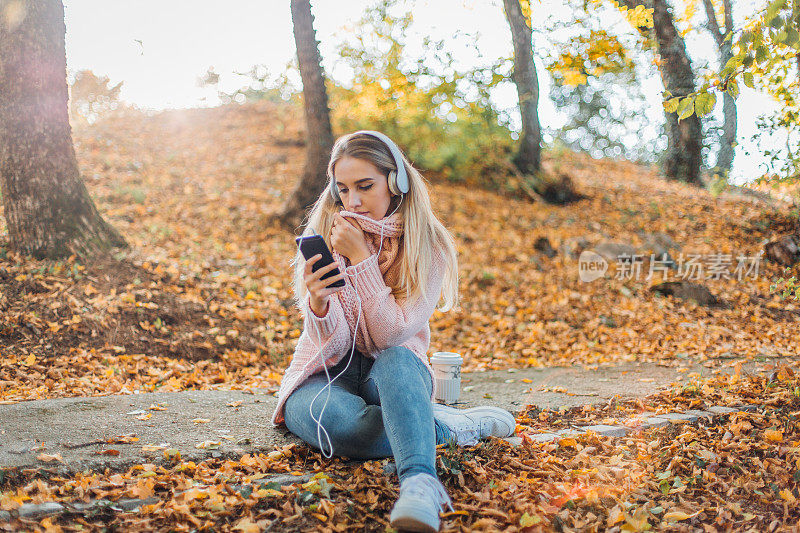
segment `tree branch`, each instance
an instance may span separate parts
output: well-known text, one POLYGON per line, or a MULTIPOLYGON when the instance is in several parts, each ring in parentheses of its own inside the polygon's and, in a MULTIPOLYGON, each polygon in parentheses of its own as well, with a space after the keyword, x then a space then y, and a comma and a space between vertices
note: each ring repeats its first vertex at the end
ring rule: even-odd
MULTIPOLYGON (((721 32, 716 18, 716 14, 711 0, 703 0, 703 2, 707 16, 707 28, 712 35, 715 41, 720 48, 723 44, 724 40, 724 36, 721 32)), ((730 10, 726 8, 725 18, 726 16, 726 27, 728 20, 730 10)))

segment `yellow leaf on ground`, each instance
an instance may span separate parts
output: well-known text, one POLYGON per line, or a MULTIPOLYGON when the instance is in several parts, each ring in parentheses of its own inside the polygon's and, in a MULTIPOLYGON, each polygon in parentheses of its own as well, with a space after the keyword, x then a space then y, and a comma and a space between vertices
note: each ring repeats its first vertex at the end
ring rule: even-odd
POLYGON ((519 523, 521 527, 526 528, 524 527, 529 527, 537 524, 541 522, 542 518, 535 514, 532 516, 525 512, 520 519, 519 523))
POLYGON ((783 435, 781 431, 773 430, 764 430, 764 437, 767 441, 774 442, 779 442, 783 440, 783 435))
POLYGON ((697 515, 700 511, 690 514, 688 514, 682 511, 672 511, 665 514, 663 518, 664 521, 676 521, 685 520, 693 517, 697 515))
POLYGON ((253 496, 258 498, 262 498, 268 496, 274 496, 281 497, 286 494, 281 491, 273 489, 260 489, 253 492, 253 496))

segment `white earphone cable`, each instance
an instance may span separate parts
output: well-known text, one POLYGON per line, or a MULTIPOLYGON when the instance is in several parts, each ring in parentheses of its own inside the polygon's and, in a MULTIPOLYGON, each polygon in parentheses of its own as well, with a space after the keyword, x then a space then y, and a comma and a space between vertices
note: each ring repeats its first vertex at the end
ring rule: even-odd
MULTIPOLYGON (((318 354, 322 361, 322 365, 328 382, 315 396, 312 400, 309 406, 309 413, 311 417, 317 425, 317 438, 321 452, 327 458, 331 458, 333 454, 333 449, 329 435, 321 423, 322 416, 330 398, 332 383, 347 371, 351 362, 355 347, 362 306, 355 275, 362 272, 370 265, 366 262, 373 259, 376 263, 382 249, 385 219, 380 223, 381 229, 380 242, 378 250, 374 257, 368 259, 357 265, 350 265, 345 268, 345 273, 350 274, 353 278, 355 295, 358 302, 358 308, 356 322, 353 335, 353 342, 347 364, 343 370, 335 377, 331 381, 327 366, 321 352, 322 344, 321 333, 316 328, 316 324, 312 325, 317 335, 318 345, 318 354), (312 407, 319 396, 326 388, 328 388, 328 392, 324 403, 318 418, 314 416, 312 407), (330 453, 326 453, 322 445, 321 433, 324 433, 330 453)), ((395 209, 387 218, 395 213, 402 203, 404 195, 401 193, 400 201, 395 209)), ((308 321, 313 323, 313 319, 308 321)), ((313 313, 313 310, 308 310, 313 313)))

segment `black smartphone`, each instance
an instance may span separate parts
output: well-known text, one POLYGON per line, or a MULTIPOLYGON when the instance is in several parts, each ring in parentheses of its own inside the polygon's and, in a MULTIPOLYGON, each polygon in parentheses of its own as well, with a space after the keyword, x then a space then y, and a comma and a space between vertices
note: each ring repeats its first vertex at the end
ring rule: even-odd
MULTIPOLYGON (((321 235, 316 235, 296 237, 296 241, 300 247, 301 252, 306 260, 320 253, 322 257, 315 262, 312 266, 312 271, 315 272, 335 261, 326 243, 321 235)), ((321 279, 324 280, 330 277, 338 275, 340 271, 336 268, 323 275, 321 279)), ((344 287, 345 283, 344 279, 340 279, 325 288, 338 287, 344 287)))

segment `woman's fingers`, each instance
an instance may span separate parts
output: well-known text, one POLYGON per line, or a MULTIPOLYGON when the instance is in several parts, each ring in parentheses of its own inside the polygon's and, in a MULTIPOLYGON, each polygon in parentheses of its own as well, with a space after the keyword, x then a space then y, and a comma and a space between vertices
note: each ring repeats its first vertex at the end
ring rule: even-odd
POLYGON ((336 282, 342 274, 333 276, 324 280, 317 280, 308 285, 309 291, 319 299, 323 299, 330 295, 340 291, 344 287, 329 287, 330 284, 336 282))
POLYGON ((314 280, 317 283, 323 288, 339 280, 344 278, 344 274, 340 272, 339 274, 323 279, 321 277, 314 280))
POLYGON ((311 289, 312 285, 317 286, 318 285, 322 287, 329 285, 331 283, 343 278, 344 274, 341 272, 338 274, 327 278, 323 281, 321 278, 338 267, 338 263, 335 261, 315 271, 311 271, 307 268, 304 276, 307 286, 311 289))
POLYGON ((320 259, 321 261, 322 254, 316 254, 308 259, 305 264, 305 268, 304 269, 306 274, 315 274, 319 272, 326 272, 331 269, 331 266, 335 267, 337 264, 337 262, 333 260, 330 264, 315 271, 314 272, 313 267, 320 259))
POLYGON ((318 259, 321 258, 321 254, 316 254, 306 260, 304 269, 306 274, 311 274, 312 270, 313 264, 315 264, 318 259))
POLYGON ((321 279, 324 275, 338 267, 338 265, 335 261, 323 267, 312 273, 312 276, 316 279, 321 279))

